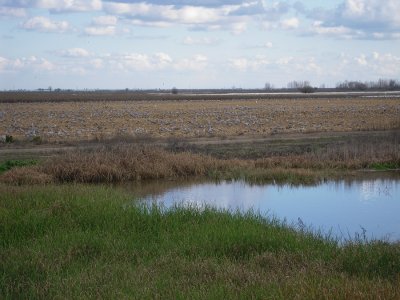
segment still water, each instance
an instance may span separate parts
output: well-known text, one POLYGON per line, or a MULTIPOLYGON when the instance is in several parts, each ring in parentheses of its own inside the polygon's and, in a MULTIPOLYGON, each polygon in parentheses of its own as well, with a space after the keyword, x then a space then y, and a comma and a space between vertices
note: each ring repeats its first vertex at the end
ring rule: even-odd
POLYGON ((314 186, 297 186, 268 184, 264 185, 252 185, 241 182, 228 182, 224 181, 217 183, 182 183, 177 186, 164 186, 159 183, 154 185, 157 189, 146 187, 141 199, 146 202, 161 205, 167 208, 177 205, 200 207, 205 205, 228 210, 245 212, 251 210, 266 216, 277 218, 298 227, 306 226, 341 239, 354 239, 357 235, 371 239, 386 239, 392 241, 400 241, 400 175, 377 178, 351 179, 327 182, 314 186))

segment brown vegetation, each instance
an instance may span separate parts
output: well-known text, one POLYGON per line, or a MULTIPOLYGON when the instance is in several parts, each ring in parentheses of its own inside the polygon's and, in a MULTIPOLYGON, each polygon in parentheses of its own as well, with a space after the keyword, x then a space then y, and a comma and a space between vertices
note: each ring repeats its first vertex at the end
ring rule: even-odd
POLYGON ((196 177, 242 179, 254 182, 265 181, 271 181, 284 182, 288 180, 294 183, 311 183, 321 179, 321 171, 334 170, 352 170, 372 167, 376 165, 385 165, 396 168, 400 167, 400 133, 396 132, 377 138, 354 140, 315 149, 309 152, 294 154, 283 153, 267 155, 261 158, 236 159, 234 158, 222 159, 209 155, 187 151, 166 150, 159 147, 129 144, 121 144, 92 149, 84 149, 72 151, 50 158, 39 166, 16 168, 4 173, 0 177, 0 181, 17 184, 28 183, 67 182, 96 183, 109 183, 156 179, 178 179, 196 177))
POLYGON ((259 159, 256 160, 255 166, 261 168, 274 168, 278 167, 287 168, 327 169, 358 169, 367 168, 375 164, 390 164, 394 166, 400 166, 400 132, 398 131, 379 137, 370 137, 359 139, 351 139, 339 144, 330 144, 326 147, 295 155, 288 154, 284 155, 276 155, 259 159))
POLYGON ((0 175, 0 181, 9 184, 17 185, 30 184, 45 184, 54 182, 54 178, 51 174, 47 174, 41 167, 35 166, 28 167, 20 167, 14 168, 4 174, 0 175))
POLYGON ((89 152, 81 151, 69 153, 59 158, 55 162, 49 162, 43 165, 43 172, 50 174, 58 181, 63 182, 75 181, 73 182, 115 182, 156 179, 170 179, 183 178, 193 176, 204 176, 211 170, 221 170, 226 169, 230 162, 228 161, 221 161, 207 156, 188 153, 173 153, 151 147, 145 147, 125 146, 121 145, 115 147, 103 148, 94 152, 89 152))
POLYGON ((107 183, 142 180, 157 179, 174 179, 198 176, 204 176, 213 171, 224 171, 230 166, 240 167, 247 163, 231 160, 220 160, 208 156, 189 153, 174 153, 152 147, 138 147, 131 145, 118 145, 111 147, 105 147, 91 151, 79 150, 61 155, 48 160, 40 166, 35 166, 31 168, 16 168, 9 171, 0 176, 0 180, 10 183, 28 183, 39 182, 46 183, 50 181, 59 182, 107 183), (30 179, 31 176, 35 178, 30 179))

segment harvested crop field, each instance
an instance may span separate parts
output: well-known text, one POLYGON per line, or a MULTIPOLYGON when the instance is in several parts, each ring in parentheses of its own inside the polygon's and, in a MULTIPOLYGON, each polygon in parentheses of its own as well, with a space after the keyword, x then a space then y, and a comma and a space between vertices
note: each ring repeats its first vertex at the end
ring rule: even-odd
POLYGON ((29 140, 37 136, 46 141, 75 141, 113 138, 119 136, 166 138, 189 138, 194 137, 265 136, 281 133, 293 133, 372 130, 380 130, 400 128, 400 98, 354 98, 315 98, 267 99, 203 100, 169 100, 119 101, 53 102, 18 103, 0 103, 0 135, 11 135, 18 140, 29 140))

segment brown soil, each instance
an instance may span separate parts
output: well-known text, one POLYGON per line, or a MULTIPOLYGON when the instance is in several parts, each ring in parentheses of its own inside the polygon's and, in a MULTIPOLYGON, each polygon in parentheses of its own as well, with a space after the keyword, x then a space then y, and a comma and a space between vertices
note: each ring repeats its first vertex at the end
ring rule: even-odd
POLYGON ((0 136, 11 135, 17 140, 32 140, 35 136, 44 141, 57 142, 103 140, 115 137, 154 138, 188 138, 215 137, 219 139, 233 136, 258 137, 266 137, 278 134, 291 134, 321 132, 340 132, 374 130, 383 130, 400 128, 400 99, 380 98, 363 99, 359 98, 322 99, 294 99, 284 99, 204 101, 199 100, 183 101, 137 101, 79 102, 0 103, 0 136))

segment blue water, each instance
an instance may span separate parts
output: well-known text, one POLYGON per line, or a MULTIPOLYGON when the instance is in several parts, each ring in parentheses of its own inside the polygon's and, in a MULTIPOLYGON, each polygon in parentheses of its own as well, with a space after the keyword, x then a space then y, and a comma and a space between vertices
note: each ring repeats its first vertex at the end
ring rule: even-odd
POLYGON ((246 211, 253 210, 267 216, 272 216, 299 227, 305 226, 342 239, 354 239, 357 235, 371 239, 386 239, 390 241, 400 241, 400 179, 369 179, 353 181, 343 181, 329 182, 314 186, 280 186, 271 184, 262 186, 252 185, 240 182, 201 183, 180 187, 173 187, 157 194, 148 194, 143 200, 167 207, 178 205, 201 207, 206 205, 222 209, 246 211))

